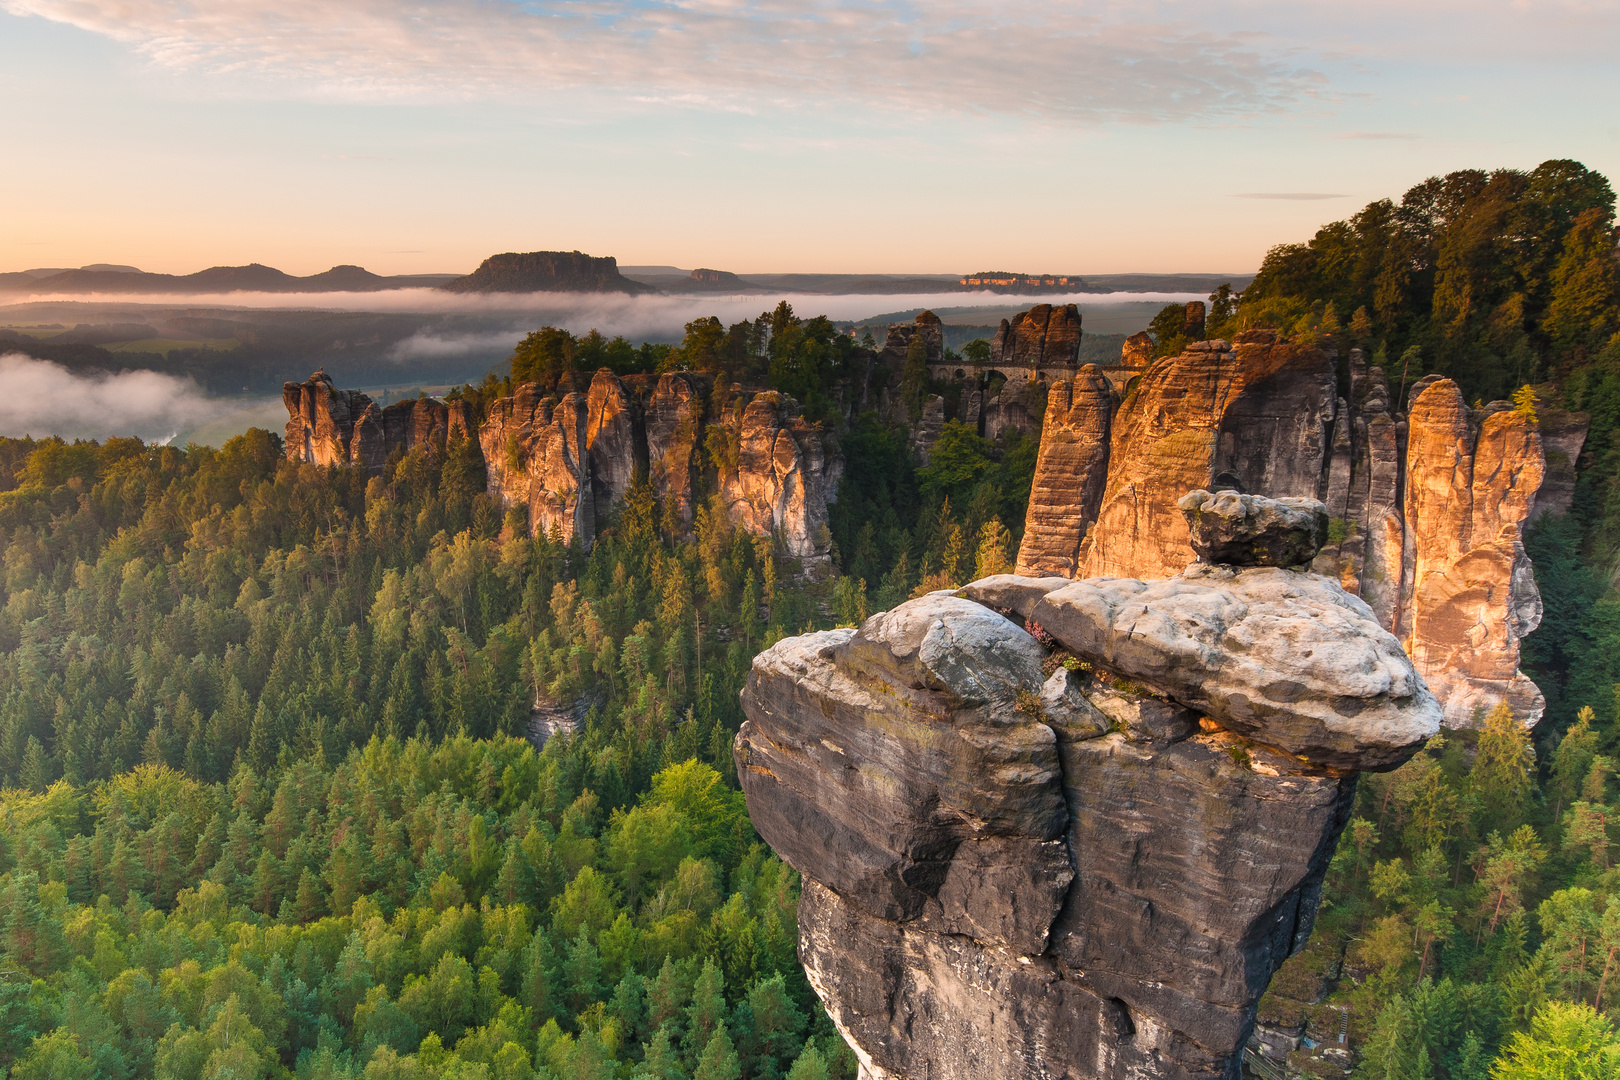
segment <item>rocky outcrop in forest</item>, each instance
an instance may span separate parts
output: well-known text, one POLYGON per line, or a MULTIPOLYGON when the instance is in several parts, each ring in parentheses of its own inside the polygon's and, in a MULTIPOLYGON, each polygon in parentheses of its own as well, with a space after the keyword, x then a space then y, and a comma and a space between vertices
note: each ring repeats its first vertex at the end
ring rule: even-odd
MULTIPOLYGON (((803 875, 799 951, 812 984, 861 1061, 863 1080, 957 1077, 1174 1080, 1233 1077, 1263 989, 1278 966, 1308 939, 1328 861, 1349 814, 1357 770, 1395 768, 1439 729, 1441 710, 1399 644, 1368 606, 1329 578, 1293 568, 1195 563, 1165 581, 1001 576, 909 601, 859 626, 784 640, 756 658, 742 699, 747 717, 733 748, 752 820, 763 838, 803 875)), ((1223 555, 1263 548, 1274 559, 1312 559, 1328 516, 1323 505, 1198 492, 1189 498, 1182 534, 1223 555)))
POLYGON ((777 391, 747 392, 738 387, 716 396, 712 376, 689 372, 620 377, 603 368, 592 378, 588 391, 546 396, 536 384, 524 384, 493 404, 480 431, 490 493, 506 505, 527 504, 531 530, 590 547, 598 525, 625 497, 637 468, 646 469, 653 491, 678 522, 691 526, 701 479, 708 470, 732 520, 757 536, 779 536, 787 552, 810 567, 828 560, 827 506, 835 497, 842 461, 828 449, 822 428, 804 421, 794 399, 777 391))
POLYGON ((1541 417, 1503 402, 1470 409, 1453 382, 1431 375, 1407 389, 1408 414, 1396 408, 1383 372, 1353 350, 1345 364, 1315 346, 1285 343, 1270 331, 1248 331, 1229 341, 1201 341, 1151 364, 1124 396, 1094 367, 1050 392, 1036 477, 1017 565, 1019 573, 1159 579, 1179 573, 1193 558, 1178 499, 1191 488, 1226 487, 1268 496, 1322 499, 1330 516, 1329 541, 1314 565, 1365 601, 1382 626, 1397 635, 1444 705, 1448 725, 1464 726, 1501 701, 1528 723, 1538 720, 1546 704, 1536 685, 1519 671, 1520 640, 1540 622, 1540 601, 1521 534, 1533 514, 1567 509, 1573 490, 1573 465, 1585 436, 1585 416, 1557 413, 1541 417), (1338 393, 1342 374, 1350 396, 1338 393))
POLYGON ((842 462, 820 426, 806 422, 792 397, 775 391, 747 392, 736 386, 717 396, 712 376, 689 372, 620 377, 603 368, 585 384, 583 377, 567 376, 552 392, 534 383, 519 384, 511 396, 493 400, 481 425, 472 429, 465 402, 418 398, 379 409, 363 392, 334 390, 330 377, 320 371, 304 384, 287 383, 283 398, 289 413, 285 448, 290 459, 323 465, 355 465, 379 472, 394 452, 442 443, 463 434, 476 435, 485 463, 488 494, 502 506, 526 506, 530 531, 590 547, 599 526, 625 497, 638 470, 645 471, 654 493, 678 522, 690 528, 704 475, 708 475, 733 521, 758 536, 778 536, 787 552, 810 571, 827 563, 829 555, 828 506, 835 498, 842 462))
POLYGON ((382 408, 361 390, 335 390, 331 376, 319 370, 303 383, 284 383, 282 400, 290 416, 285 428, 285 451, 289 459, 321 465, 348 465, 378 473, 393 453, 443 441, 452 432, 466 433, 469 427, 464 404, 424 397, 403 400, 382 408))

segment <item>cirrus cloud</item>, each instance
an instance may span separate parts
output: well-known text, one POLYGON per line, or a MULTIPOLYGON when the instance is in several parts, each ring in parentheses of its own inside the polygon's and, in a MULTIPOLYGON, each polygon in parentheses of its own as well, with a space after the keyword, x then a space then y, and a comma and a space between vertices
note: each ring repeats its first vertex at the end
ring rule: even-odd
POLYGON ((1285 108, 1322 86, 1325 77, 1298 64, 1292 50, 1261 35, 1210 29, 1180 19, 1138 14, 1141 5, 1065 1, 1027 7, 958 0, 916 5, 899 0, 618 0, 263 0, 0 0, 0 10, 66 23, 131 45, 162 67, 218 74, 268 75, 316 97, 362 100, 421 100, 605 92, 623 101, 724 110, 825 107, 828 103, 903 111, 1009 115, 1048 120, 1170 121, 1224 119, 1285 108))

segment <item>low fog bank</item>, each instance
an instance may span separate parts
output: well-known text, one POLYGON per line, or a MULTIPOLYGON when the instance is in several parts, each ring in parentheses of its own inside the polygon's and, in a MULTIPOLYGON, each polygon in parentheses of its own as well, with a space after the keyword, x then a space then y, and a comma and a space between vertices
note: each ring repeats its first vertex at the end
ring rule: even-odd
POLYGON ((527 325, 550 324, 581 334, 593 328, 634 340, 666 340, 679 337, 685 323, 712 314, 729 323, 752 318, 785 300, 804 318, 823 314, 837 321, 861 321, 886 312, 916 308, 1025 308, 1042 303, 1093 306, 1135 302, 1171 303, 1203 298, 1203 294, 1158 292, 1079 293, 1020 296, 983 291, 900 294, 764 294, 631 295, 607 293, 507 293, 461 294, 432 289, 402 289, 383 292, 286 294, 278 293, 29 295, 18 302, 37 303, 117 304, 123 307, 192 307, 460 315, 509 316, 527 325))
POLYGON ((270 400, 263 398, 211 398, 193 380, 146 370, 111 372, 73 372, 60 365, 15 353, 0 354, 0 435, 100 439, 116 436, 135 436, 151 442, 168 442, 205 426, 214 428, 235 414, 243 414, 242 431, 252 425, 247 419, 269 415, 270 400))

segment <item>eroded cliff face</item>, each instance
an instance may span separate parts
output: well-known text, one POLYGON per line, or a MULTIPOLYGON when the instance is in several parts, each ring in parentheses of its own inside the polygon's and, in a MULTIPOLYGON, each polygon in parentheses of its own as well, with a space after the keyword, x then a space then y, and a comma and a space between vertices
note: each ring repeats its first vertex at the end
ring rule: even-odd
POLYGON ((1467 724, 1475 713, 1505 700, 1519 716, 1539 717, 1546 703, 1536 685, 1518 670, 1519 640, 1540 625, 1543 606, 1522 541, 1522 527, 1530 516, 1546 467, 1536 420, 1504 407, 1474 415, 1454 383, 1444 378, 1426 387, 1414 402, 1409 415, 1402 598, 1398 627, 1410 652, 1445 703, 1448 724, 1467 724))
POLYGON ((779 535, 792 556, 818 564, 827 562, 830 543, 826 506, 835 498, 842 460, 827 453, 820 430, 802 419, 792 398, 773 390, 755 394, 745 404, 738 398, 723 420, 735 440, 736 465, 723 467, 719 473, 720 493, 735 523, 757 535, 779 535))
POLYGON ((589 547, 595 536, 596 508, 590 457, 591 416, 590 397, 574 390, 559 399, 553 395, 540 396, 540 389, 533 383, 517 386, 512 397, 495 400, 478 432, 486 467, 488 493, 504 505, 527 504, 530 534, 555 536, 563 542, 589 547))
POLYGON ((1221 475, 1262 462, 1269 484, 1258 491, 1271 496, 1317 496, 1317 478, 1327 443, 1321 408, 1308 407, 1312 394, 1323 395, 1332 383, 1332 361, 1317 348, 1277 343, 1273 334, 1249 332, 1232 344, 1222 340, 1193 343, 1185 352, 1153 363, 1123 402, 1111 426, 1106 485, 1095 520, 1082 545, 1076 576, 1113 576, 1155 579, 1174 575, 1191 561, 1187 528, 1176 502, 1187 490, 1210 487, 1221 475))
MULTIPOLYGON (((805 878, 799 913, 801 956, 812 984, 862 1062, 862 1078, 1234 1078, 1259 997, 1277 966, 1308 939, 1327 863, 1350 810, 1356 769, 1396 767, 1439 728, 1440 710, 1403 651, 1366 605, 1326 577, 1285 568, 1196 565, 1166 581, 1001 576, 908 602, 860 626, 785 640, 757 657, 742 699, 747 717, 734 750, 755 828, 805 878)), ((1269 507, 1198 492, 1200 543, 1261 538, 1258 546, 1287 550, 1305 515, 1312 533, 1327 516, 1320 504, 1269 507)))
POLYGON ((599 527, 624 500, 639 469, 682 528, 691 528, 697 498, 705 483, 720 494, 735 523, 758 536, 776 536, 807 572, 829 564, 828 506, 835 498, 843 463, 821 425, 805 422, 794 399, 777 391, 753 392, 730 386, 717 413, 713 377, 691 371, 622 378, 603 368, 588 380, 573 374, 551 389, 529 382, 491 403, 482 424, 472 431, 465 402, 421 398, 380 409, 359 391, 337 391, 323 372, 283 390, 289 418, 285 445, 290 459, 324 465, 360 465, 377 472, 393 452, 464 436, 476 437, 485 461, 488 494, 504 507, 526 505, 530 532, 590 548, 599 527))
POLYGON ((287 458, 312 464, 356 466, 378 473, 394 452, 443 442, 454 430, 466 435, 466 415, 461 402, 446 403, 432 398, 407 399, 382 408, 360 390, 335 390, 331 377, 321 370, 302 383, 284 383, 283 400, 290 416, 284 431, 287 458))
POLYGON ((1111 383, 1095 365, 1085 365, 1072 382, 1059 382, 1049 393, 1040 454, 1034 476, 1025 539, 1019 551, 1017 569, 1019 574, 1076 576, 1082 542, 1097 514, 1107 477, 1111 427, 1116 401, 1111 383))
POLYGON ((1175 502, 1188 488, 1234 487, 1272 497, 1307 497, 1323 500, 1334 525, 1314 567, 1363 599, 1383 626, 1396 634, 1444 704, 1448 723, 1460 727, 1504 700, 1529 725, 1539 719, 1545 704, 1535 685, 1519 671, 1520 640, 1540 622, 1540 603, 1521 533, 1534 514, 1567 508, 1585 428, 1584 416, 1556 412, 1539 421, 1502 403, 1470 410, 1452 382, 1430 375, 1409 388, 1410 416, 1395 413, 1384 374, 1353 351, 1345 367, 1350 396, 1340 397, 1335 358, 1313 347, 1282 343, 1269 331, 1248 331, 1232 342, 1200 342, 1149 365, 1108 418, 1067 421, 1071 401, 1100 400, 1096 372, 1053 387, 1018 566, 1022 572, 1157 579, 1173 575, 1189 564, 1188 532, 1175 502))
POLYGON ((1060 305, 1041 304, 1002 321, 991 341, 991 361, 993 365, 1025 368, 1056 367, 1073 368, 1077 363, 1082 335, 1082 319, 1076 304, 1060 305))

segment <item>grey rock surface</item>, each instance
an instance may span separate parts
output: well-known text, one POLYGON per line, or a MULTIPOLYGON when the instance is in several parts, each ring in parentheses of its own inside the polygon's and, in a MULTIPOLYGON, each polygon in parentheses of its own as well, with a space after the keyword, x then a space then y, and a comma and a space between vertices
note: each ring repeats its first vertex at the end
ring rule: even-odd
POLYGON ((1188 522, 1191 546, 1204 563, 1250 566, 1296 567, 1311 563, 1328 539, 1329 511, 1323 503, 1311 498, 1267 498, 1228 490, 1215 493, 1199 489, 1182 496, 1176 503, 1188 522))
POLYGON ((1327 863, 1350 811, 1356 768, 1398 765, 1438 728, 1439 709, 1393 639, 1362 604, 1326 578, 1268 567, 1237 571, 1197 565, 1170 582, 994 576, 955 592, 933 592, 850 628, 785 639, 757 657, 742 698, 747 716, 734 750, 755 828, 805 878, 799 913, 801 956, 812 984, 861 1060, 863 1078, 1232 1079, 1270 974, 1307 940, 1327 863))

